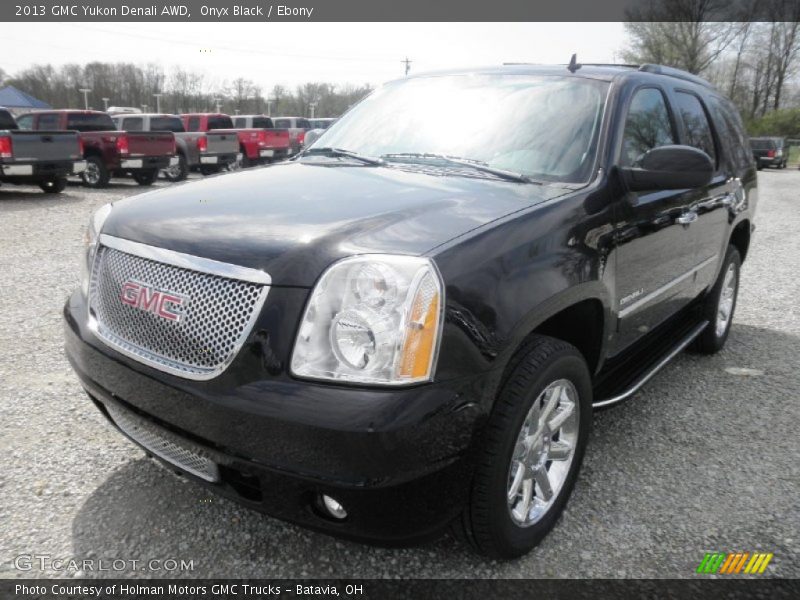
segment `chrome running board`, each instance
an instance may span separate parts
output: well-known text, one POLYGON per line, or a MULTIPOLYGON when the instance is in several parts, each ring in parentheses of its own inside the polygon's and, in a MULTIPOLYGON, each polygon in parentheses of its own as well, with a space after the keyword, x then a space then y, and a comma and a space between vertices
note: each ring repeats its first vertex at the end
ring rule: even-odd
POLYGON ((705 320, 697 325, 685 336, 666 354, 649 369, 638 378, 625 390, 609 398, 593 402, 592 406, 596 409, 608 407, 624 401, 634 394, 648 381, 677 355, 687 347, 708 325, 709 321, 705 320))

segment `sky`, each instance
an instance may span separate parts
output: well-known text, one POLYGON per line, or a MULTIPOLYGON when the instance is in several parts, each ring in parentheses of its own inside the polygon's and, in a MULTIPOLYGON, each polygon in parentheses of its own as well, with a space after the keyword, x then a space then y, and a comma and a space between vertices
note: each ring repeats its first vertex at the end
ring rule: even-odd
POLYGON ((616 62, 624 46, 624 29, 621 23, 145 23, 22 23, 4 26, 4 44, 16 51, 0 56, 0 68, 12 74, 34 63, 83 63, 95 60, 107 62, 159 63, 168 71, 174 66, 204 73, 212 81, 220 83, 242 77, 252 80, 266 90, 277 84, 293 87, 309 81, 377 85, 404 75, 404 58, 410 58, 412 73, 441 69, 501 64, 505 62, 566 63, 574 51, 582 62, 616 62))

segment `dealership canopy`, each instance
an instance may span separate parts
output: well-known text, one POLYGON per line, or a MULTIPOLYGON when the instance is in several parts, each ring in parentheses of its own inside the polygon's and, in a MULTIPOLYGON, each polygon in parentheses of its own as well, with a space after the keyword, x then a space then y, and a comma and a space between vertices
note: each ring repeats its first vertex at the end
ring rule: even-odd
POLYGON ((0 89, 0 106, 11 109, 50 109, 50 105, 12 86, 8 86, 0 89))

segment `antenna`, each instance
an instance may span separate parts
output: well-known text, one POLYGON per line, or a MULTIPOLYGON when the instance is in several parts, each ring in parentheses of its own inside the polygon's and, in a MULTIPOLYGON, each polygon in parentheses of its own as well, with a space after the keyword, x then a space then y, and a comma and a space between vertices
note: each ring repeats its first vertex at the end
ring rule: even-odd
POLYGON ((574 73, 579 69, 580 69, 582 65, 578 63, 577 62, 577 55, 573 52, 569 65, 567 66, 568 70, 572 73, 574 73))

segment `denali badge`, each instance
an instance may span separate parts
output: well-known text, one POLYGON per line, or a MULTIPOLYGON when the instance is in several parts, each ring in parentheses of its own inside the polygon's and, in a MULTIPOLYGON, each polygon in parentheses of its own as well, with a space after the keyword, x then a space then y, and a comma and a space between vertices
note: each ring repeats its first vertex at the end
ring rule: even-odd
POLYGON ((123 303, 144 311, 149 312, 161 318, 177 322, 182 318, 183 310, 189 300, 173 293, 155 289, 147 284, 129 280, 122 285, 120 299, 123 303))

